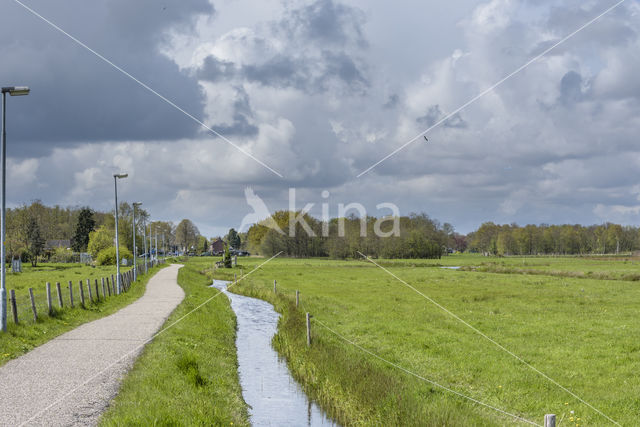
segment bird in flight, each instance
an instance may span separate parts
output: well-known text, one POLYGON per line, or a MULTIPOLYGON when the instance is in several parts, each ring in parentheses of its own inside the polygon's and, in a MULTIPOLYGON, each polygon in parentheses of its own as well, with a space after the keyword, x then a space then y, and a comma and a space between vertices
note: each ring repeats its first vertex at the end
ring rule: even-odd
POLYGON ((428 142, 428 138, 427 137, 423 135, 424 138, 426 142, 428 142))

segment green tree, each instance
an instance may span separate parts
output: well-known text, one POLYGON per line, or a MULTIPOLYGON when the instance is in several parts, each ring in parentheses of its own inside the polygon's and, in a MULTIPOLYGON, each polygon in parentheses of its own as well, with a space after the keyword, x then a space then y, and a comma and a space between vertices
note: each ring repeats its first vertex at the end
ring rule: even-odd
POLYGON ((105 249, 111 247, 115 248, 114 239, 114 231, 110 230, 104 225, 94 231, 90 232, 89 236, 89 240, 87 250, 94 260, 96 259, 99 253, 105 249))
POLYGON ((45 241, 43 237, 42 237, 39 225, 35 217, 32 217, 28 223, 27 232, 29 243, 28 247, 31 254, 31 262, 34 267, 37 265, 37 257, 41 254, 43 247, 44 249, 45 241))
POLYGON ((198 242, 197 239, 200 234, 196 226, 188 219, 183 219, 177 226, 175 231, 175 235, 176 243, 185 251, 189 251, 193 245, 194 249, 198 242))
POLYGON ((241 240, 239 235, 235 230, 234 228, 231 228, 228 233, 226 237, 226 240, 229 245, 235 249, 239 249, 241 245, 241 240))
POLYGON ((79 213, 74 235, 72 241, 72 247, 75 252, 83 252, 87 250, 89 239, 89 235, 94 229, 95 225, 95 221, 93 217, 93 211, 88 208, 83 208, 79 213))

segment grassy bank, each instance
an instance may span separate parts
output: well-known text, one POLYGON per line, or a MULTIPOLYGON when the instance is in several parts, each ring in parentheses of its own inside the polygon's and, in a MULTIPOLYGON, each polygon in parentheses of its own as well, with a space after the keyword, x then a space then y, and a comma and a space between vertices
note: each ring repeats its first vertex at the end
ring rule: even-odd
MULTIPOLYGON (((374 265, 352 261, 274 259, 251 275, 234 291, 270 300, 283 315, 274 345, 285 356, 294 375, 326 410, 345 424, 386 425, 503 425, 514 420, 411 376, 363 352, 319 325, 318 320, 361 346, 402 367, 473 398, 540 423, 545 413, 554 413, 572 425, 606 425, 606 419, 477 334, 374 265), (311 311, 314 342, 310 350, 306 348, 303 311, 311 311), (304 310, 296 310, 293 304, 295 289, 300 289, 304 310), (273 294, 273 279, 278 279, 278 294, 273 294)), ((432 262, 388 261, 390 271, 431 297, 623 425, 635 425, 640 408, 640 380, 635 373, 640 368, 639 323, 637 319, 640 297, 640 287, 637 282, 543 275, 501 274, 423 268, 432 262)), ((555 259, 535 258, 540 267, 573 271, 591 271, 595 264, 601 272, 615 274, 639 273, 640 266, 627 260, 555 259)), ((243 259, 245 272, 264 260, 243 259)), ((483 258, 457 258, 461 265, 472 265, 483 258)), ((512 265, 534 262, 529 258, 506 260, 512 265)))
POLYGON ((165 331, 148 344, 123 382, 120 392, 99 422, 103 425, 249 425, 247 407, 242 398, 238 377, 235 344, 235 318, 225 295, 219 295, 192 312, 219 291, 209 287, 211 280, 199 272, 210 266, 210 260, 193 258, 179 271, 178 282, 185 292, 185 299, 170 316, 164 326, 169 325, 191 312, 188 316, 165 331))
MULTIPOLYGON (((76 302, 74 308, 70 308, 66 299, 64 309, 56 308, 52 316, 47 316, 42 303, 42 298, 39 298, 39 310, 42 314, 35 323, 30 314, 22 316, 19 325, 13 323, 9 306, 7 333, 0 333, 0 365, 27 352, 36 347, 82 324, 108 315, 131 303, 143 295, 149 278, 162 267, 155 267, 146 275, 140 275, 137 282, 133 284, 128 292, 89 303, 88 295, 85 295, 87 301, 84 308, 80 307, 79 296, 75 295, 76 302)), ((77 283, 80 279, 104 277, 111 274, 111 269, 115 274, 115 267, 95 268, 81 266, 67 267, 55 271, 61 275, 65 272, 71 272, 79 278, 71 278, 69 274, 63 275, 74 282, 74 293, 78 292, 77 283)), ((47 270, 24 270, 26 272, 14 275, 20 277, 8 277, 8 285, 18 288, 19 283, 29 287, 31 283, 40 283, 41 278, 50 276, 40 276, 47 270)), ((54 306, 57 306, 57 300, 53 289, 54 306)), ((67 293, 64 298, 69 298, 67 293)), ((102 287, 100 291, 102 296, 102 287)))

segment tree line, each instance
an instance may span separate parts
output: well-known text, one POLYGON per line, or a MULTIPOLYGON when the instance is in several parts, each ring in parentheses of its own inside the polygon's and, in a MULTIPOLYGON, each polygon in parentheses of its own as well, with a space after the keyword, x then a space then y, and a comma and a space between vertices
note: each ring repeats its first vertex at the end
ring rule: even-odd
POLYGON ((549 225, 545 224, 520 226, 516 224, 497 225, 492 222, 486 222, 481 225, 478 230, 468 235, 469 249, 489 255, 527 255, 550 254, 566 255, 589 254, 610 254, 634 251, 640 249, 640 228, 632 226, 626 226, 610 223, 586 226, 580 225, 549 225))
MULTIPOLYGON (((20 259, 24 262, 30 261, 34 266, 39 259, 62 262, 70 262, 73 258, 73 253, 88 252, 95 260, 101 251, 115 247, 115 217, 113 212, 100 212, 87 207, 75 207, 45 206, 39 201, 35 201, 28 205, 24 205, 6 210, 6 261, 13 259, 20 259), (52 247, 45 244, 56 240, 70 242, 70 247, 52 247)), ((206 250, 208 243, 193 222, 185 218, 177 225, 169 221, 150 221, 148 212, 138 206, 135 211, 136 229, 136 251, 138 255, 142 254, 145 247, 144 237, 146 225, 147 243, 147 251, 150 250, 148 241, 150 232, 158 236, 158 250, 162 250, 187 252, 191 250, 206 250)), ((133 254, 133 206, 124 202, 119 204, 118 238, 121 248, 133 254)))
POLYGON ((444 254, 456 235, 451 224, 441 224, 436 220, 429 218, 425 213, 385 219, 383 224, 378 226, 379 218, 371 217, 359 218, 353 215, 345 218, 336 218, 323 222, 307 214, 302 215, 298 212, 278 211, 268 218, 250 227, 246 237, 247 248, 252 252, 258 252, 266 256, 271 256, 281 252, 283 256, 302 257, 328 256, 332 258, 361 258, 360 253, 373 257, 390 258, 439 258, 444 254), (298 214, 305 222, 299 221, 292 221, 298 214))

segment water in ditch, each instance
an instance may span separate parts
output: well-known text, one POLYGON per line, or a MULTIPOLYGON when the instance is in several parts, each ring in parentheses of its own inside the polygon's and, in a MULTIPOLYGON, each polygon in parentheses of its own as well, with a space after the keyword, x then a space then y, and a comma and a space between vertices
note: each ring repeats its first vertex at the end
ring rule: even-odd
POLYGON ((227 281, 214 280, 212 287, 220 288, 230 300, 237 319, 237 332, 236 343, 238 358, 240 382, 244 399, 250 407, 251 424, 255 426, 336 426, 337 424, 328 418, 314 402, 310 401, 299 385, 292 377, 285 362, 271 346, 271 340, 276 332, 279 315, 270 304, 262 300, 231 293, 226 290, 227 281))

